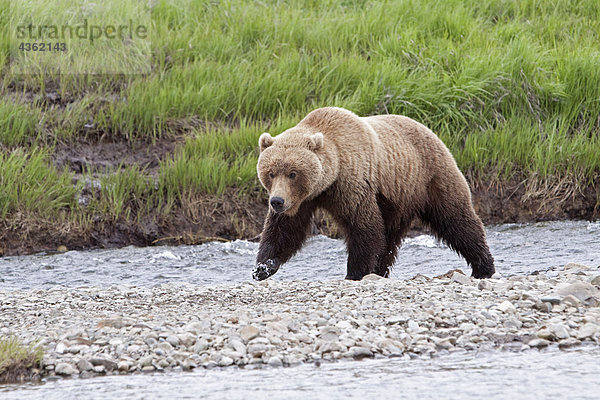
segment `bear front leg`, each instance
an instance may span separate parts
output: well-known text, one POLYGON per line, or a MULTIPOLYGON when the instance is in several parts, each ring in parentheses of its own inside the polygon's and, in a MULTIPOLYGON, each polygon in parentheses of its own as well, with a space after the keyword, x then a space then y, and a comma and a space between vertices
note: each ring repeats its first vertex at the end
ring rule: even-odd
POLYGON ((348 255, 346 279, 353 280, 360 280, 366 275, 372 273, 378 273, 379 260, 386 243, 383 219, 375 202, 362 204, 362 209, 350 218, 346 218, 341 221, 345 232, 348 255))
POLYGON ((288 260, 301 248, 307 237, 310 230, 310 223, 315 207, 312 203, 308 203, 302 205, 296 214, 291 216, 281 213, 277 213, 270 209, 268 213, 260 240, 258 253, 256 261, 256 266, 253 272, 253 278, 256 280, 264 280, 276 273, 280 266, 288 260))

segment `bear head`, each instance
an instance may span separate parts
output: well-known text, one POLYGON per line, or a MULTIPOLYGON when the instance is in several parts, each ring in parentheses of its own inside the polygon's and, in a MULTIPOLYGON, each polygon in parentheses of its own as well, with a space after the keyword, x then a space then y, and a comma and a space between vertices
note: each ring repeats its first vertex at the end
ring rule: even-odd
POLYGON ((322 186, 324 170, 319 154, 323 148, 324 137, 321 132, 313 133, 291 129, 273 138, 269 133, 263 133, 259 139, 260 156, 258 160, 257 169, 259 180, 269 193, 270 197, 269 202, 271 209, 277 213, 283 213, 291 216, 296 214, 302 202, 319 194, 319 190, 322 186))

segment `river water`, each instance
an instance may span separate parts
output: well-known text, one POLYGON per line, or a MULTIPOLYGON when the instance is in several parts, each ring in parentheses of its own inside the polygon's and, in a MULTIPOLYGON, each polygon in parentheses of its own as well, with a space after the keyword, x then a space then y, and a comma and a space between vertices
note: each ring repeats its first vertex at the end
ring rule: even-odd
MULTIPOLYGON (((87 379, 70 379, 33 384, 0 386, 0 399, 46 399, 113 398, 118 396, 129 399, 176 398, 238 399, 289 398, 318 399, 343 398, 478 399, 484 398, 553 399, 600 399, 600 350, 595 347, 581 347, 570 351, 563 351, 553 348, 543 351, 532 350, 521 353, 501 351, 450 354, 431 359, 382 359, 325 363, 318 367, 312 364, 286 368, 240 369, 236 367, 180 373, 126 376, 110 376, 87 379)), ((249 281, 258 244, 245 241, 227 243, 209 243, 196 246, 156 247, 85 251, 72 251, 60 254, 0 258, 0 287, 7 289, 49 288, 58 285, 66 287, 124 285, 148 286, 180 282, 208 285, 249 281)), ((600 222, 566 221, 529 224, 508 224, 487 228, 488 240, 499 274, 510 275, 544 271, 550 274, 569 261, 595 266, 600 265, 600 222)), ((340 279, 345 275, 346 252, 342 241, 316 236, 271 279, 281 280, 317 280, 340 279)), ((435 276, 456 268, 470 272, 464 261, 446 247, 429 236, 423 235, 405 240, 391 276, 400 280, 419 274, 435 276)))
MULTIPOLYGON (((89 286, 107 286, 115 284, 150 286, 166 283, 184 282, 201 285, 236 283, 250 280, 258 244, 239 240, 226 243, 215 242, 194 246, 127 247, 119 249, 84 251, 70 251, 62 254, 13 257, 0 258, 0 287, 7 289, 47 288, 58 285, 70 287, 89 286)), ((572 261, 596 267, 600 262, 600 222, 568 221, 530 224, 506 224, 487 229, 488 243, 495 258, 497 271, 503 275, 523 274, 539 270, 545 271, 572 261)), ((271 278, 278 280, 318 280, 341 279, 346 275, 346 253, 343 241, 320 236, 311 237, 303 249, 271 278)), ((464 260, 431 236, 423 235, 407 239, 401 248, 391 276, 398 279, 410 278, 419 273, 429 276, 437 276, 457 267, 471 273, 464 260)))

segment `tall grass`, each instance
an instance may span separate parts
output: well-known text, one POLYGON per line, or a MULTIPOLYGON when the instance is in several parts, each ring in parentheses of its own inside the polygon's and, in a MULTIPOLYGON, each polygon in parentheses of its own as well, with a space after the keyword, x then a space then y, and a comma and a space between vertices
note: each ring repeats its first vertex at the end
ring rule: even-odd
POLYGON ((5 218, 9 213, 18 212, 27 213, 31 212, 51 216, 61 209, 71 208, 75 206, 78 189, 72 182, 72 175, 66 172, 62 172, 51 166, 48 161, 48 154, 45 150, 33 149, 29 154, 19 149, 8 153, 0 153, 0 217, 5 218))
MULTIPOLYGON (((196 192, 221 194, 231 186, 243 188, 255 186, 256 138, 265 129, 276 135, 316 107, 330 105, 346 107, 361 115, 392 113, 405 114, 431 127, 451 149, 461 169, 499 180, 531 174, 541 177, 570 176, 589 183, 599 178, 600 142, 600 3, 596 0, 493 0, 314 1, 265 0, 260 2, 226 1, 159 0, 152 3, 152 68, 150 74, 21 76, 8 69, 9 42, 0 34, 0 90, 22 100, 17 104, 10 100, 0 100, 0 143, 10 147, 33 144, 32 148, 47 143, 47 137, 69 143, 82 136, 144 141, 183 135, 187 138, 181 149, 161 163, 154 184, 141 169, 125 168, 103 180, 99 201, 91 209, 110 214, 112 218, 128 217, 150 204, 172 204, 196 192), (61 101, 54 105, 45 100, 46 91, 60 94, 61 101), (27 96, 31 92, 42 96, 27 96)), ((40 171, 24 176, 14 170, 11 180, 29 183, 20 191, 3 188, 2 215, 21 207, 43 207, 36 204, 49 202, 48 209, 79 206, 72 204, 69 177, 49 168, 52 178, 41 178, 40 171), (41 181, 55 182, 48 190, 32 191, 41 181), (35 200, 23 204, 23 190, 27 189, 35 200)), ((5 153, 0 161, 8 166, 23 160, 29 165, 42 155, 22 153, 5 153)), ((10 13, 0 6, 0 32, 5 32, 10 13)), ((106 63, 105 53, 90 53, 91 60, 106 63)))
POLYGON ((41 346, 36 346, 32 345, 26 346, 22 345, 18 339, 14 337, 0 337, 0 383, 6 383, 19 376, 24 370, 41 366, 41 362, 43 357, 43 350, 41 346))

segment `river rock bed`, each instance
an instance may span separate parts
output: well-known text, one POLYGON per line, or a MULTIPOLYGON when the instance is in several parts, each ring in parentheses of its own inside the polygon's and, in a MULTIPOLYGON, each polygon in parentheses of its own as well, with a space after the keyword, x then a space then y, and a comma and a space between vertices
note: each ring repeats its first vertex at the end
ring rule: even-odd
POLYGON ((172 371, 231 366, 293 366, 303 362, 315 362, 376 357, 433 357, 457 351, 484 351, 496 348, 517 351, 558 345, 561 349, 586 343, 600 344, 600 268, 570 263, 558 271, 521 276, 501 277, 478 281, 455 270, 434 279, 419 275, 410 280, 384 279, 369 275, 362 281, 267 281, 218 286, 164 285, 151 288, 125 286, 68 288, 58 287, 47 290, 0 291, 0 336, 14 335, 24 343, 38 343, 46 349, 42 369, 33 372, 40 376, 73 376, 88 377, 93 375, 172 371))

